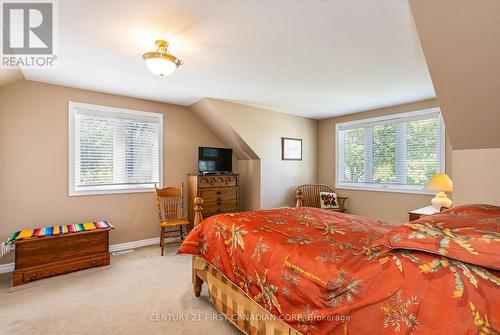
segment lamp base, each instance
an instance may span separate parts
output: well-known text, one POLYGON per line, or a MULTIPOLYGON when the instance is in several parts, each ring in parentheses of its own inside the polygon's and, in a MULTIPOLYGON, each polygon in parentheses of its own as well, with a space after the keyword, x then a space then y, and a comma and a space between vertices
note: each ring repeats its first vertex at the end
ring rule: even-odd
POLYGON ((436 209, 437 213, 438 212, 440 211, 442 207, 449 208, 451 208, 452 202, 447 196, 445 192, 440 192, 436 194, 436 195, 431 201, 432 206, 436 209))

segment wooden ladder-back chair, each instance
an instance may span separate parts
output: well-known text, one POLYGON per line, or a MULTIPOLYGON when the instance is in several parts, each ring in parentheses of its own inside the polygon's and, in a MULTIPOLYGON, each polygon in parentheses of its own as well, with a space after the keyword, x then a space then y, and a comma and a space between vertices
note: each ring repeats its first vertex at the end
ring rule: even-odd
MULTIPOLYGON (((307 184, 298 186, 295 192, 296 207, 312 207, 321 208, 320 199, 320 192, 324 192, 335 193, 335 191, 329 186, 325 184, 307 184)), ((333 208, 327 210, 337 211, 342 213, 346 210, 344 206, 347 199, 347 197, 342 197, 336 196, 339 204, 339 208, 333 208)))
MULTIPOLYGON (((183 194, 183 182, 180 187, 169 187, 158 189, 155 185, 156 192, 157 208, 160 221, 161 232, 160 239, 161 255, 164 255, 165 238, 180 238, 181 242, 188 233, 189 221, 184 213, 183 194), (178 228, 172 230, 171 227, 178 228), (185 232, 183 229, 185 226, 185 232)), ((168 244, 173 243, 177 243, 178 241, 168 242, 168 244)))

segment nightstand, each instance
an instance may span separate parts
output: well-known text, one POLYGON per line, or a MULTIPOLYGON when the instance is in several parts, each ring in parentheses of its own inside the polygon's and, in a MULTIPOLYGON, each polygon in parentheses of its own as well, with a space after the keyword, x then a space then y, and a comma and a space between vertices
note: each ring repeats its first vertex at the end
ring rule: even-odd
POLYGON ((413 210, 408 212, 409 217, 409 221, 412 221, 417 220, 424 216, 435 214, 439 212, 440 211, 436 210, 433 206, 427 206, 417 209, 413 210))

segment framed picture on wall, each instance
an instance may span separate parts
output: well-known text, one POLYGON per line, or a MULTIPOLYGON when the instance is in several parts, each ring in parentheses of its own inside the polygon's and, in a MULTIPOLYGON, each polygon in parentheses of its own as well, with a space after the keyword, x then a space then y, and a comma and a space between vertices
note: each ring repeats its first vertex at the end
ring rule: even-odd
POLYGON ((282 137, 282 160, 302 160, 302 139, 290 138, 282 137))

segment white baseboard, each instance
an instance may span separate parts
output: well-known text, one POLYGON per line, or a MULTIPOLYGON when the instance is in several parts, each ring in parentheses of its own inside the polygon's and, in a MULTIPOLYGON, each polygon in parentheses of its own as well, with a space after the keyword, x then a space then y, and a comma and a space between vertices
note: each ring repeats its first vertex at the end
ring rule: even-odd
POLYGON ((111 252, 115 252, 120 251, 137 248, 150 245, 155 245, 155 244, 159 245, 160 241, 160 237, 157 237, 153 238, 128 242, 118 244, 110 245, 109 250, 111 252))
POLYGON ((15 268, 15 264, 13 263, 6 263, 8 264, 4 264, 0 265, 0 273, 4 273, 13 272, 15 268))
MULTIPOLYGON (((115 252, 120 251, 137 248, 145 246, 153 245, 157 244, 158 246, 160 242, 160 237, 156 237, 150 239, 140 240, 117 244, 110 245, 109 252, 115 252)), ((15 267, 15 263, 9 263, 5 264, 0 264, 0 273, 6 273, 14 271, 15 267)))

